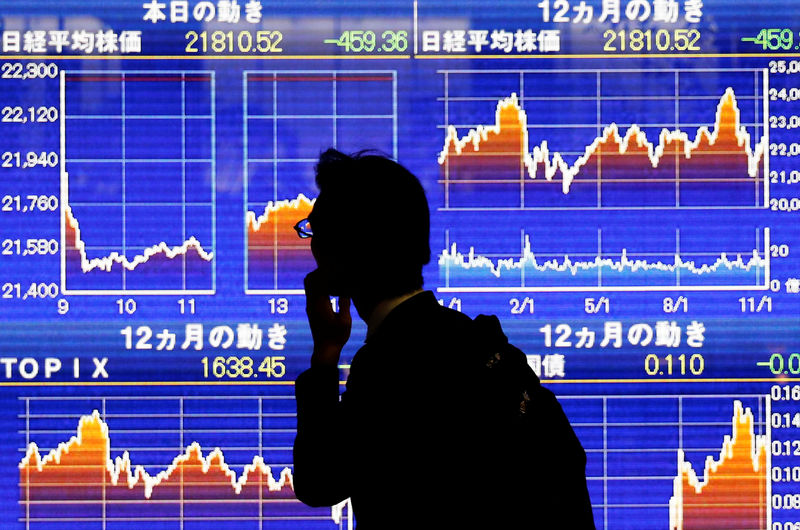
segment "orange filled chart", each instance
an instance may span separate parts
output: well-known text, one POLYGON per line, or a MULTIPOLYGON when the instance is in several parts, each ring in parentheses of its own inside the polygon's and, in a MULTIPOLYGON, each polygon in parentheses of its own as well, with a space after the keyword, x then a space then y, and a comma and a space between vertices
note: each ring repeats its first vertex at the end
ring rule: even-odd
POLYGON ((678 455, 679 476, 675 480, 675 493, 670 502, 670 530, 738 530, 766 528, 771 477, 767 472, 768 451, 767 436, 755 434, 753 412, 744 409, 741 402, 735 400, 731 435, 726 435, 718 458, 707 457, 703 475, 699 477, 681 450, 678 455))
POLYGON ((396 72, 366 70, 294 71, 249 71, 244 74, 245 100, 244 104, 246 173, 245 178, 245 291, 249 294, 295 294, 303 292, 303 277, 315 267, 308 240, 299 238, 294 227, 310 214, 317 191, 314 168, 321 152, 331 147, 350 153, 364 149, 364 138, 369 138, 369 148, 397 157, 397 131, 396 72))
POLYGON ((302 504, 294 495, 292 471, 288 461, 291 451, 284 440, 293 435, 285 408, 293 404, 291 399, 206 396, 202 398, 159 396, 138 398, 69 399, 61 405, 41 399, 29 398, 25 406, 35 411, 26 418, 29 442, 19 465, 21 520, 30 528, 46 528, 53 520, 67 528, 131 528, 137 525, 159 524, 171 528, 190 528, 194 525, 212 523, 252 528, 265 528, 303 519, 315 528, 352 528, 347 503, 324 509, 313 509, 302 504), (77 410, 91 400, 100 407, 80 416, 55 411, 77 410), (149 410, 152 420, 147 428, 141 422, 141 410, 149 410), (36 429, 45 417, 49 419, 49 429, 36 429), (67 423, 74 423, 72 434, 67 438, 67 423), (50 446, 39 446, 40 435, 50 446), (200 414, 203 407, 217 411, 200 414), (277 465, 267 464, 267 458, 274 458, 277 465), (119 441, 130 444, 120 449, 119 441), (53 431, 55 424, 64 427, 53 431), (220 427, 212 430, 212 422, 220 427))
POLYGON ((308 217, 313 207, 313 201, 301 193, 294 199, 267 203, 262 214, 258 216, 249 210, 246 215, 247 237, 248 267, 253 269, 253 273, 257 278, 259 272, 265 269, 271 270, 276 284, 283 266, 288 270, 312 270, 314 261, 310 248, 310 239, 300 239, 294 228, 299 222, 308 217))
POLYGON ((763 70, 733 70, 709 73, 674 70, 649 70, 634 85, 628 81, 633 71, 459 71, 445 70, 443 146, 438 156, 445 209, 526 209, 551 208, 614 209, 671 208, 764 208, 769 198, 768 174, 767 77, 763 70), (473 92, 474 76, 485 77, 491 94, 473 92), (473 81, 473 86, 461 82, 466 76, 473 81), (486 116, 476 123, 475 116, 486 116))
POLYGON ((214 74, 202 72, 86 71, 61 73, 61 195, 62 217, 61 287, 63 294, 212 294, 215 290, 215 157, 214 74), (159 98, 147 96, 155 90, 159 98))

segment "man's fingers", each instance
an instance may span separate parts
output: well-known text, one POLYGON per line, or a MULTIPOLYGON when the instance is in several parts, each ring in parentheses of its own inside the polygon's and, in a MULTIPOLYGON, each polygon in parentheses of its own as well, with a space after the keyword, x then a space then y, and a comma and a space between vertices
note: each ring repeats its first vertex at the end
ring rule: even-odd
POLYGON ((316 300, 321 297, 328 297, 325 286, 324 279, 317 269, 306 275, 304 279, 304 287, 307 300, 312 299, 316 300))
POLYGON ((304 288, 306 292, 306 295, 313 294, 318 287, 321 279, 319 270, 315 269, 307 274, 304 279, 304 288))
POLYGON ((329 297, 322 277, 317 269, 307 274, 304 280, 304 285, 306 297, 306 307, 308 313, 312 312, 316 314, 332 312, 329 297))

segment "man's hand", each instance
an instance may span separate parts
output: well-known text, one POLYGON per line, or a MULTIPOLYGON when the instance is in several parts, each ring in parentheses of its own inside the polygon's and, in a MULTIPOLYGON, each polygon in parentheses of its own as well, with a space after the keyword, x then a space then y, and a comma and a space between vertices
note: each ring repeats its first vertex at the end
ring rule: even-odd
POLYGON ((320 365, 331 366, 336 366, 343 348, 350 336, 352 321, 350 313, 350 299, 346 297, 339 297, 339 313, 334 312, 325 282, 318 269, 308 274, 305 278, 304 283, 306 298, 306 310, 314 345, 311 361, 312 366, 320 365))

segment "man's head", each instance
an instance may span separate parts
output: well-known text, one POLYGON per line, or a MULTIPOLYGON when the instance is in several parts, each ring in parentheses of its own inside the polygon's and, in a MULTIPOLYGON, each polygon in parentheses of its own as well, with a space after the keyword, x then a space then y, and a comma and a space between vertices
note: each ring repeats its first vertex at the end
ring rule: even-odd
POLYGON ((422 287, 422 267, 430 261, 429 232, 429 210, 423 188, 417 178, 401 165, 385 156, 363 152, 350 156, 330 148, 321 155, 316 168, 316 181, 320 191, 309 218, 312 234, 311 247, 318 266, 334 295, 344 295, 379 300, 408 293, 422 287))

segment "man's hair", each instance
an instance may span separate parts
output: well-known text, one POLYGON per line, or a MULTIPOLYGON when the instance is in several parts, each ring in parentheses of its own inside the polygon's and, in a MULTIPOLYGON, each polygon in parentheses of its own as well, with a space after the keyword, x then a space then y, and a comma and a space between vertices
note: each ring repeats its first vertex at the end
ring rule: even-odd
POLYGON ((381 153, 373 151, 361 151, 350 156, 333 149, 329 149, 322 154, 316 167, 316 181, 325 210, 315 212, 311 225, 316 235, 318 228, 325 231, 328 240, 336 241, 349 263, 358 269, 350 279, 360 284, 352 287, 368 288, 370 296, 383 298, 401 295, 421 288, 423 284, 422 267, 430 261, 431 253, 429 244, 430 230, 429 208, 423 187, 417 178, 403 166, 381 153))

